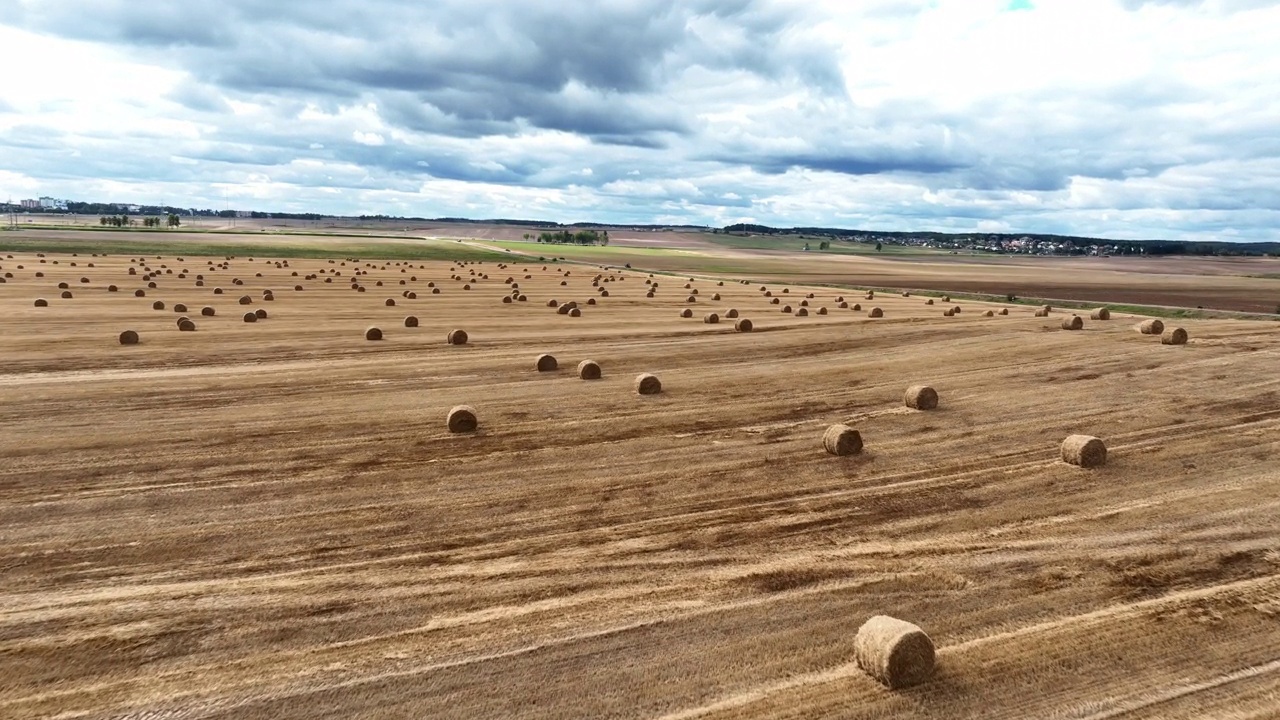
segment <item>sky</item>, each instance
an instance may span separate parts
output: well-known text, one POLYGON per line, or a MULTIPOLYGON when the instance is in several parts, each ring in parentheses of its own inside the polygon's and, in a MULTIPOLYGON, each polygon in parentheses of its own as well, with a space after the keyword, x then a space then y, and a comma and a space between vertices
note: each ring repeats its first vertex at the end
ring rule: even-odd
POLYGON ((0 0, 0 198, 46 195, 76 200, 273 211, 725 226, 736 222, 910 231, 1055 233, 1124 239, 1280 241, 1280 0, 233 0, 215 2, 107 0, 0 0))

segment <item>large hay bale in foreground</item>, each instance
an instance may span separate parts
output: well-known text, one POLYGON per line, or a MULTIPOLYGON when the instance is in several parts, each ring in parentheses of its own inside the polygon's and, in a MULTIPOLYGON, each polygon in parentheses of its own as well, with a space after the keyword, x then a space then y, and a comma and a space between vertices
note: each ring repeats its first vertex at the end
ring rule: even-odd
POLYGON ((459 329, 453 329, 447 335, 447 343, 451 345, 465 345, 468 341, 468 335, 465 330, 459 329))
POLYGON ((185 332, 192 332, 196 330, 194 322, 186 318, 184 318, 178 321, 178 330, 185 332))
POLYGON ((449 431, 453 433, 461 433, 474 432, 478 426, 478 421, 474 408, 464 405, 459 405, 451 409, 447 416, 447 426, 449 431))
POLYGON ((868 316, 872 318, 883 318, 883 310, 878 307, 874 307, 868 312, 868 316))
POLYGON ((254 313, 259 320, 265 319, 269 316, 265 309, 260 308, 256 310, 255 309, 254 313))
POLYGON ((1065 318, 1061 321, 1060 325, 1063 330, 1080 330, 1084 327, 1083 319, 1077 315, 1073 315, 1069 318, 1065 318))
POLYGON ((642 373, 636 377, 634 384, 635 390, 639 395, 652 395, 661 393, 662 389, 662 385, 660 379, 655 375, 648 373, 642 373))
POLYGON ((1136 328, 1141 334, 1152 335, 1161 335, 1164 330, 1164 324, 1160 319, 1152 318, 1141 322, 1136 328))
POLYGON ((404 326, 408 328, 414 328, 419 326, 419 319, 415 316, 411 315, 404 318, 404 326))
POLYGON ((1105 464, 1107 457, 1107 450, 1103 441, 1095 437, 1084 435, 1071 435, 1064 440, 1061 447, 1062 461, 1085 468, 1093 468, 1105 464))
POLYGON ((718 324, 720 319, 718 314, 714 313, 709 313, 704 316, 704 324, 718 324))
POLYGON ((133 330, 127 330, 120 333, 119 338, 119 343, 122 345, 135 345, 139 343, 139 336, 137 332, 133 330))
POLYGON ((1188 337, 1188 332, 1184 329, 1179 327, 1165 330, 1161 338, 1162 345, 1183 345, 1187 343, 1188 337))
POLYGON ((581 380, 597 380, 601 378, 602 374, 601 368, 599 364, 591 360, 582 360, 577 367, 577 372, 581 380))
POLYGON ((915 385, 909 387, 905 393, 904 401, 906 406, 918 410, 929 410, 936 409, 938 402, 938 395, 935 389, 930 386, 924 385, 915 385))
POLYGON ((680 318, 692 318, 693 314, 692 310, 688 308, 684 308, 680 313, 680 318))
POLYGON ((735 330, 739 332, 751 332, 753 329, 753 325, 751 320, 746 318, 741 318, 735 321, 735 330))
POLYGON ((569 317, 573 317, 576 318, 581 316, 581 310, 576 307, 572 307, 568 313, 569 317))
POLYGON ((844 424, 837 424, 829 427, 823 435, 823 445, 828 453, 838 456, 846 456, 860 453, 863 447, 862 437, 858 431, 844 424))
POLYGON ((725 312, 724 317, 728 319, 735 319, 739 317, 739 313, 735 308, 730 308, 725 312))
POLYGON ((1109 308, 1104 307, 1093 310, 1090 314, 1091 320, 1104 321, 1110 319, 1110 313, 1109 308))
POLYGON ((854 653, 857 664, 864 672, 891 689, 904 688, 924 682, 931 678, 934 672, 936 655, 933 641, 915 624, 887 616, 877 615, 866 621, 859 629, 854 642, 854 653))
POLYGON ((557 360, 553 355, 547 354, 542 354, 537 356, 535 363, 536 370, 539 372, 548 372, 558 370, 558 364, 557 360))
POLYGON ((368 327, 365 332, 365 339, 369 341, 381 341, 383 338, 383 334, 379 327, 368 327))
POLYGON ((258 315, 254 312, 246 312, 243 316, 243 322, 250 323, 255 323, 258 319, 258 315))

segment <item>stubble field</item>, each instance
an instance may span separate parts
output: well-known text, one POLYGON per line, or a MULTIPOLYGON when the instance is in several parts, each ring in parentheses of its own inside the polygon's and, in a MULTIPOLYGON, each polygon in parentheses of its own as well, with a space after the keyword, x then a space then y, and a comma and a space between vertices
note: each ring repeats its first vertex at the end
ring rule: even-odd
POLYGON ((738 278, 658 276, 655 298, 645 298, 647 273, 541 263, 474 264, 250 258, 136 258, 0 253, 0 373, 0 717, 175 718, 782 718, 1280 718, 1280 375, 1280 332, 1270 322, 1185 320, 1191 343, 1166 347, 1119 314, 1072 333, 1029 309, 959 302, 961 315, 942 317, 943 302, 766 282, 774 296, 797 309, 809 292, 809 318, 787 314, 738 278), (917 622, 938 646, 938 674, 926 685, 890 692, 853 665, 854 632, 875 613, 917 622), (1057 445, 1073 432, 1102 436, 1112 453, 1106 467, 1087 471, 1060 462, 1057 445), (821 432, 833 422, 856 426, 867 445, 861 456, 835 457, 822 451, 821 432), (940 392, 937 411, 904 408, 903 389, 923 381, 940 392), (479 432, 449 434, 444 414, 459 403, 477 409, 479 432), (752 333, 701 320, 732 307, 756 324, 752 333), (661 395, 637 396, 631 382, 642 371, 662 378, 661 395), (584 358, 600 362, 603 379, 580 381, 573 369, 584 358), (185 303, 197 330, 180 333, 173 304, 185 303), (582 317, 556 314, 550 299, 578 301, 582 317), (537 354, 555 354, 559 371, 535 372, 537 354), (501 302, 511 277, 528 301, 501 302), (446 345, 446 332, 462 328, 468 344, 446 345), (117 343, 126 328, 140 333, 138 346, 117 343), (369 325, 385 331, 382 342, 364 340, 369 325), (268 317, 246 324, 241 315, 261 308, 268 317), (838 309, 836 295, 864 309, 838 309))

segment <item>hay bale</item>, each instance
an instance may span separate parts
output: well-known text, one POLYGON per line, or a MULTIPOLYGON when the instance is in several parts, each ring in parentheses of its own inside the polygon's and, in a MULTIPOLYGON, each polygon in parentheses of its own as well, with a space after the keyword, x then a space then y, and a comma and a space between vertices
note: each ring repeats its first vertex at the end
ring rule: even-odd
POLYGON ((381 341, 383 338, 383 333, 378 327, 368 327, 365 332, 365 337, 367 341, 381 341))
POLYGON ((1160 319, 1153 318, 1142 321, 1136 328, 1141 334, 1152 335, 1161 335, 1164 331, 1164 324, 1160 319))
POLYGON ((720 319, 716 313, 709 313, 704 316, 704 324, 718 324, 720 319))
POLYGON ((878 307, 873 307, 868 311, 868 316, 872 318, 883 318, 883 310, 878 307))
POLYGON ((870 676, 891 689, 904 688, 927 681, 934 674, 936 654, 933 642, 923 630, 914 624, 888 616, 878 615, 867 620, 859 629, 854 642, 854 654, 858 666, 870 676))
POLYGON ((577 372, 581 380, 597 380, 601 378, 602 374, 601 368, 599 364, 591 360, 582 360, 577 367, 577 372))
POLYGON ((592 306, 597 305, 597 300, 594 298, 589 298, 586 302, 587 305, 591 305, 592 306))
POLYGON ((220 295, 224 293, 223 289, 220 287, 215 287, 213 291, 213 294, 218 295, 220 295))
POLYGON ((1103 441, 1095 437, 1084 435, 1071 435, 1064 440, 1061 447, 1061 456, 1063 461, 1084 468, 1093 468, 1105 464, 1107 457, 1107 450, 1103 441))
POLYGON ((994 317, 995 315, 994 311, 992 310, 987 310, 982 313, 983 318, 984 317, 994 317))
POLYGON ((1061 321, 1060 325, 1063 330, 1081 330, 1084 326, 1082 318, 1077 315, 1073 315, 1069 318, 1065 318, 1061 321))
POLYGON ((144 289, 139 289, 134 292, 135 297, 145 297, 146 293, 144 289))
POLYGON ((179 319, 178 326, 178 330, 185 332, 192 332, 196 330, 194 322, 187 318, 179 319))
POLYGON ((173 306, 174 313, 185 313, 188 311, 186 305, 179 303, 173 306))
POLYGON ((946 317, 950 317, 954 316, 954 312, 951 308, 944 310, 943 315, 946 317))
POLYGON ((572 306, 568 304, 564 304, 559 306, 557 310, 557 314, 563 315, 567 315, 572 306))
POLYGON ((211 317, 215 316, 216 312, 213 307, 206 306, 201 309, 201 315, 207 317, 211 317))
POLYGON ((547 301, 546 306, 551 308, 555 308, 559 306, 559 302, 555 299, 551 299, 547 301))
POLYGON ((795 314, 798 317, 807 317, 809 313, 806 308, 800 307, 795 314))
POLYGON ((962 310, 962 308, 961 307, 957 305, 952 308, 954 314, 961 314, 962 310))
POLYGON ((736 321, 734 326, 736 331, 741 332, 751 332, 753 329, 753 325, 751 320, 746 318, 741 318, 736 321))
POLYGON ((508 296, 504 296, 501 301, 505 304, 511 304, 513 301, 512 297, 508 296))
POLYGON ((696 296, 692 295, 688 296, 686 301, 690 303, 694 303, 698 302, 696 296))
POLYGON ((72 299, 73 295, 68 289, 68 291, 64 291, 59 295, 63 299, 72 299))
POLYGON ((1109 308, 1104 307, 1093 310, 1090 314, 1091 320, 1102 321, 1110 320, 1110 313, 1109 308))
POLYGON ((246 312, 243 316, 243 322, 248 323, 255 323, 258 318, 257 314, 254 312, 246 312))
POLYGON ((942 302, 950 302, 950 298, 949 295, 944 295, 940 298, 942 302))
POLYGON ((1010 313, 1009 312, 1008 308, 1003 308, 999 311, 998 315, 1006 316, 1010 313))
POLYGON ((828 427, 823 436, 823 445, 828 453, 838 456, 845 456, 857 454, 861 452, 863 445, 862 439, 858 431, 846 425, 838 424, 828 427))
POLYGON ((404 327, 410 328, 414 328, 419 326, 419 321, 417 317, 412 315, 404 317, 404 327))
POLYGON ((861 311, 862 307, 859 303, 855 303, 851 308, 852 311, 861 311))
POLYGON ((1183 345, 1187 343, 1188 338, 1188 334, 1186 330, 1180 327, 1176 327, 1165 330, 1161 338, 1162 345, 1183 345))
POLYGON ((558 370, 558 363, 555 357, 549 354, 542 354, 537 356, 535 363, 536 370, 539 372, 548 372, 558 370))
POLYGON ((818 316, 819 315, 824 315, 824 316, 828 314, 828 311, 826 307, 820 307, 817 311, 818 316))
POLYGON ((266 309, 259 308, 254 311, 254 315, 255 314, 259 320, 266 319, 268 316, 266 309))
POLYGON ((454 345, 465 345, 468 341, 468 335, 465 330, 459 329, 453 329, 447 335, 447 344, 454 345))
POLYGON ((641 395, 652 395, 661 393, 662 389, 661 381, 655 375, 647 373, 642 373, 635 378, 634 385, 635 391, 641 395))
POLYGON ((58 289, 69 289, 69 284, 66 282, 60 282, 57 286, 58 289))
POLYGON ((246 295, 240 297, 238 301, 239 305, 247 305, 252 304, 252 299, 250 296, 246 295))
POLYGON ((781 308, 781 312, 784 313, 789 314, 793 312, 793 310, 791 306, 790 305, 786 305, 781 308))
POLYGON ((1046 317, 1049 315, 1049 311, 1044 308, 1040 308, 1035 311, 1034 316, 1037 317, 1046 317))
POLYGON ((109 285, 107 289, 109 293, 110 292, 118 292, 118 287, 115 285, 109 285))
POLYGON ((164 301, 156 301, 152 303, 153 310, 164 310, 166 307, 164 301))
POLYGON ((719 293, 715 293, 714 295, 713 293, 712 299, 713 301, 717 301, 721 300, 721 296, 719 293))
POLYGON ((574 307, 569 310, 568 316, 573 317, 580 317, 581 313, 580 308, 574 307))
POLYGON ((452 433, 463 433, 474 432, 478 426, 478 422, 475 410, 471 406, 460 405, 452 408, 447 415, 447 424, 448 430, 452 433))
POLYGON ((133 330, 127 330, 120 333, 118 340, 121 345, 135 345, 139 343, 139 336, 137 332, 133 330))
POLYGON ((931 410, 936 409, 938 402, 938 395, 935 389, 930 386, 924 385, 914 385, 907 388, 904 398, 905 405, 910 408, 920 410, 931 410))
POLYGON ((780 299, 778 298, 773 298, 770 302, 770 304, 776 305, 780 304, 780 299))
POLYGON ((803 300, 799 303, 800 307, 808 307, 809 305, 808 300, 803 300))
POLYGON ((739 317, 739 313, 735 308, 730 308, 725 312, 724 317, 728 319, 735 319, 739 317))

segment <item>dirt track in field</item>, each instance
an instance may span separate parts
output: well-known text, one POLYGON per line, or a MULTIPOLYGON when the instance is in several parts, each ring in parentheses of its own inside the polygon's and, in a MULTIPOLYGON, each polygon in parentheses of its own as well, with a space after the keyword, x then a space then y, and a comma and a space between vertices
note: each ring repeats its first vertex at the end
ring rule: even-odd
POLYGON ((149 260, 158 287, 150 290, 130 259, 17 254, 0 265, 0 379, 0 717, 177 718, 762 718, 1108 718, 1275 717, 1280 688, 1280 333, 1270 322, 1185 321, 1191 344, 1165 347, 1120 315, 1072 333, 1020 306, 988 319, 977 302, 950 319, 920 298, 843 296, 864 310, 838 309, 834 290, 768 284, 793 309, 812 291, 808 318, 783 313, 754 285, 699 278, 693 305, 683 279, 660 277, 655 299, 644 298, 646 275, 613 273, 601 298, 588 267, 365 263, 240 258, 211 271, 205 258, 149 260), (881 612, 922 625, 939 647, 939 675, 927 686, 891 693, 850 665, 856 627, 881 612), (1059 441, 1081 431, 1107 440, 1108 466, 1087 472, 1058 461, 1059 441), (836 421, 856 426, 867 444, 863 455, 841 459, 822 452, 821 431, 836 421), (448 408, 465 402, 479 411, 480 432, 453 436, 443 426, 448 408), (928 381, 943 398, 937 412, 906 410, 903 389, 928 381), (749 335, 700 318, 733 307, 757 324, 749 335), (630 385, 640 371, 660 375, 664 393, 640 398, 630 385), (579 381, 572 368, 585 357, 602 364, 603 380, 579 381), (173 303, 186 303, 198 330, 179 333, 173 303), (545 307, 550 298, 581 303, 578 319, 545 307), (556 354, 559 372, 534 372, 536 354, 556 354), (529 299, 503 305, 510 276, 529 299), (452 328, 470 333, 467 346, 445 345, 452 328), (118 345, 121 330, 139 331, 141 345, 118 345), (362 338, 370 324, 386 331, 381 343, 362 338), (269 317, 245 324, 242 313, 261 308, 269 317))

